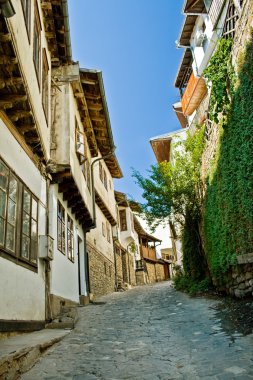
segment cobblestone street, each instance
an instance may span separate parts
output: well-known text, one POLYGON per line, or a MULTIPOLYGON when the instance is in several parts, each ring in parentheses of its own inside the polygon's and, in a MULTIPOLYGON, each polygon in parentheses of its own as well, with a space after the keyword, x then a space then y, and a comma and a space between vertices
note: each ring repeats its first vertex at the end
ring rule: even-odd
POLYGON ((216 309, 222 301, 213 299, 200 298, 191 298, 187 295, 175 291, 168 281, 150 286, 137 287, 127 292, 117 293, 100 298, 96 304, 79 309, 80 319, 75 329, 59 343, 48 351, 28 373, 22 376, 22 380, 48 379, 103 380, 128 380, 217 379, 253 379, 253 334, 244 336, 238 331, 226 331, 216 309))

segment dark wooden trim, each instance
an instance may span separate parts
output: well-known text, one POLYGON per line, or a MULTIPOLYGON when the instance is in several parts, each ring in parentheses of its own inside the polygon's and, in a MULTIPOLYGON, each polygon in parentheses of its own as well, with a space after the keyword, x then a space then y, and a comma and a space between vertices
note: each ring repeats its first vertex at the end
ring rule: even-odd
POLYGON ((40 321, 22 320, 0 320, 0 332, 8 332, 21 331, 26 332, 33 331, 37 331, 45 328, 45 321, 40 321))

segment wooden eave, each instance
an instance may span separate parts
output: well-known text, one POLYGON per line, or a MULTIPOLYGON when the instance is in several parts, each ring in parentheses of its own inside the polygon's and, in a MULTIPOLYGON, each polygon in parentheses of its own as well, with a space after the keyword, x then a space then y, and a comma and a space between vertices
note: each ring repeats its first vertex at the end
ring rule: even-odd
POLYGON ((89 111, 86 99, 84 95, 83 89, 82 85, 80 81, 76 81, 72 83, 72 85, 73 93, 76 100, 77 106, 79 111, 81 122, 82 122, 87 139, 91 155, 94 159, 98 154, 98 147, 91 119, 89 113, 89 111))
POLYGON ((154 259, 150 257, 148 257, 144 255, 143 258, 143 260, 151 263, 155 263, 154 264, 158 262, 158 259, 154 259))
POLYGON ((186 117, 185 117, 183 113, 182 106, 181 102, 173 104, 173 108, 178 119, 182 128, 186 128, 188 126, 188 122, 186 117))
POLYGON ((128 201, 126 196, 127 195, 121 192, 115 191, 114 191, 116 203, 120 206, 124 207, 128 207, 129 206, 128 201))
POLYGON ((111 213, 102 199, 102 198, 96 190, 95 191, 95 201, 98 206, 107 219, 110 223, 113 226, 117 225, 117 221, 116 220, 111 213))
MULTIPOLYGON (((84 94, 87 104, 89 114, 98 148, 102 156, 106 156, 114 150, 114 145, 106 101, 105 100, 104 91, 102 87, 101 80, 101 73, 96 71, 81 69, 80 72, 80 77, 84 94)), ((106 158, 105 161, 111 174, 113 178, 120 178, 123 176, 117 159, 115 154, 113 153, 110 157, 106 158)))
POLYGON ((190 46, 190 41, 193 30, 198 16, 196 15, 187 15, 183 24, 181 32, 179 38, 179 44, 185 46, 190 46))
POLYGON ((142 238, 143 238, 149 242, 161 242, 161 240, 156 238, 153 236, 147 233, 143 228, 137 219, 137 218, 134 214, 134 228, 138 235, 142 238))
POLYGON ((150 142, 158 163, 160 163, 166 161, 170 162, 170 152, 171 138, 161 138, 163 139, 151 140, 150 142))
POLYGON ((36 125, 34 112, 30 100, 30 95, 27 90, 26 82, 23 76, 14 45, 14 39, 8 28, 5 18, 0 13, 0 109, 20 135, 25 142, 31 149, 34 155, 38 157, 40 160, 45 161, 46 157, 44 146, 37 127, 36 125))
POLYGON ((206 8, 203 0, 186 0, 183 11, 183 13, 197 13, 199 14, 206 13, 206 8))
POLYGON ((207 88, 205 80, 203 77, 198 78, 193 75, 195 74, 192 73, 182 98, 181 100, 182 102, 182 109, 185 116, 190 116, 199 106, 202 100, 203 100, 207 93, 207 88))
POLYGON ((190 70, 193 60, 192 53, 190 49, 190 48, 185 49, 185 50, 181 61, 179 67, 176 77, 175 83, 175 87, 180 88, 185 88, 188 82, 187 70, 190 70))
POLYGON ((52 66, 56 67, 62 64, 67 64, 72 62, 69 32, 67 25, 68 23, 68 15, 64 14, 64 9, 62 0, 41 0, 41 5, 43 16, 44 21, 45 33, 49 49, 51 53, 51 58, 52 66))
POLYGON ((86 231, 89 230, 93 223, 92 217, 90 213, 78 187, 71 172, 71 168, 66 168, 66 169, 56 173, 51 173, 52 179, 52 184, 58 184, 58 191, 63 194, 63 200, 67 202, 67 205, 71 210, 75 217, 86 231))

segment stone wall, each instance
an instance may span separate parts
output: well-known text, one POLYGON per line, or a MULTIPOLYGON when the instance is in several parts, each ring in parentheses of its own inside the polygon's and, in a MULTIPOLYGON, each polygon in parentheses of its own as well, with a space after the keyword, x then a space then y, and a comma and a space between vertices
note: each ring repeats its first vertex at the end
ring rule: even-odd
POLYGON ((89 271, 90 287, 90 291, 93 295, 98 296, 114 292, 115 288, 115 270, 114 263, 107 258, 99 251, 89 244, 87 244, 87 249, 89 260, 89 271))
POLYGON ((122 262, 123 280, 124 284, 133 285, 133 286, 136 285, 136 280, 134 262, 134 257, 129 253, 125 251, 122 251, 122 262))
POLYGON ((157 266, 153 263, 151 263, 146 261, 147 274, 148 278, 148 283, 152 283, 156 282, 156 270, 155 266, 157 266))
POLYGON ((164 265, 160 263, 156 263, 158 264, 155 264, 156 274, 156 280, 157 282, 162 281, 163 281, 167 278, 165 278, 165 274, 164 265))
POLYGON ((253 295, 253 264, 251 263, 247 263, 249 264, 244 264, 236 266, 237 267, 232 267, 231 270, 230 274, 226 283, 226 292, 232 295, 237 297, 240 298, 253 295))
POLYGON ((240 55, 240 52, 243 51, 245 45, 247 41, 249 41, 251 37, 253 24, 253 4, 252 0, 244 0, 240 17, 236 25, 236 30, 234 39, 233 43, 232 54, 232 58, 233 64, 236 68, 237 62, 240 55))

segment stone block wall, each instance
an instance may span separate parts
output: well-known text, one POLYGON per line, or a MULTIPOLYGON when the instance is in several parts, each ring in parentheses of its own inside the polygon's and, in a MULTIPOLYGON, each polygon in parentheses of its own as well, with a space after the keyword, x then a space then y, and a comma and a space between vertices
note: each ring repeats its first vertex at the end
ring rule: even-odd
POLYGON ((136 279, 134 263, 134 257, 129 253, 125 251, 123 252, 122 253, 122 267, 123 277, 123 281, 125 284, 134 285, 132 286, 136 285, 136 279))
POLYGON ((114 292, 115 288, 115 270, 114 263, 107 258, 100 252, 91 245, 87 243, 87 249, 89 260, 89 270, 90 288, 90 292, 96 296, 98 296, 114 292))
POLYGON ((164 265, 160 263, 156 263, 158 264, 155 264, 156 274, 156 280, 157 282, 162 281, 164 281, 166 279, 165 276, 164 265))
POLYGON ((229 294, 237 297, 240 298, 253 295, 253 264, 251 263, 247 263, 249 264, 244 264, 236 266, 231 269, 231 272, 226 285, 226 289, 229 294))
POLYGON ((116 246, 115 245, 115 250, 116 270, 117 282, 118 288, 122 286, 123 282, 123 276, 122 259, 122 253, 120 248, 116 246))
POLYGON ((156 282, 156 264, 154 263, 146 262, 147 273, 148 281, 149 283, 153 283, 156 282))

